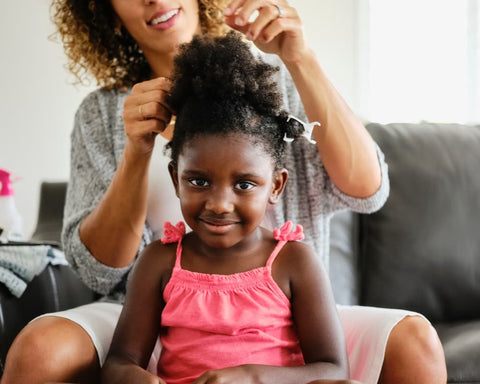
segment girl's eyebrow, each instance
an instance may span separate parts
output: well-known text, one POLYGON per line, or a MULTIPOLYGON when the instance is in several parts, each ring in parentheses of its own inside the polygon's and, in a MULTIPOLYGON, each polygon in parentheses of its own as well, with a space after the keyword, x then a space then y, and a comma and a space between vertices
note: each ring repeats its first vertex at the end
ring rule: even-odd
POLYGON ((202 171, 193 169, 184 169, 182 172, 182 174, 190 175, 194 175, 203 174, 206 172, 202 171))
MULTIPOLYGON (((234 175, 233 175, 235 179, 255 179, 263 177, 256 173, 248 172, 243 173, 239 172, 240 173, 234 173, 234 175)), ((206 172, 201 170, 191 169, 185 169, 182 171, 182 175, 187 176, 195 176, 202 175, 200 176, 208 175, 208 172, 206 172)))
POLYGON ((261 176, 257 174, 253 173, 238 173, 233 176, 238 179, 251 179, 260 178, 261 176))

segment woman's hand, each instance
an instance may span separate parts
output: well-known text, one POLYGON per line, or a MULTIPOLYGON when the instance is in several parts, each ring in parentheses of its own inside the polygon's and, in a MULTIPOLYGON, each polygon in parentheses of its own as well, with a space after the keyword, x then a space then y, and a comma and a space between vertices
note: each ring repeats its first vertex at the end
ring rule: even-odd
POLYGON ((167 78, 160 77, 155 79, 139 83, 133 86, 131 94, 125 99, 124 106, 123 117, 129 149, 135 153, 144 154, 149 154, 152 152, 156 135, 164 131, 171 120, 172 112, 168 105, 165 102, 165 97, 169 92, 171 84, 167 78))
POLYGON ((258 48, 267 53, 276 53, 285 63, 298 61, 308 50, 308 46, 304 36, 302 22, 296 9, 290 6, 286 0, 233 0, 227 7, 224 13, 226 17, 226 23, 232 28, 245 34, 246 37, 254 42, 258 48), (248 21, 258 11, 258 16, 251 22, 248 21))

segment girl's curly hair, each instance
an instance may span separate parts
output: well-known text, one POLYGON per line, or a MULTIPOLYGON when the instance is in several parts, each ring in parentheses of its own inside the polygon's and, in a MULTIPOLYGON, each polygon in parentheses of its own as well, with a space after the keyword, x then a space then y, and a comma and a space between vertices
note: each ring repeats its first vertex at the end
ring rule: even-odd
POLYGON ((282 97, 273 78, 278 69, 255 57, 247 44, 238 33, 231 31, 226 36, 214 37, 207 35, 195 36, 191 42, 180 46, 179 53, 176 57, 171 92, 166 98, 167 103, 176 111, 176 120, 173 139, 166 145, 172 159, 175 163, 186 143, 199 135, 209 134, 218 135, 245 135, 251 139, 253 144, 261 146, 272 158, 276 169, 281 168, 285 144, 284 137, 295 138, 303 134, 304 126, 293 119, 289 121, 287 112, 282 109, 282 97))
MULTIPOLYGON (((53 0, 51 5, 52 19, 57 28, 57 34, 63 44, 68 60, 67 68, 77 79, 79 83, 87 83, 89 77, 93 76, 97 84, 108 89, 116 88, 123 89, 129 87, 138 82, 148 80, 151 72, 149 65, 134 39, 130 35, 124 27, 118 30, 116 14, 109 0, 53 0)), ((223 10, 227 0, 198 0, 200 21, 202 32, 214 35, 224 34, 228 28, 223 21, 223 10)))

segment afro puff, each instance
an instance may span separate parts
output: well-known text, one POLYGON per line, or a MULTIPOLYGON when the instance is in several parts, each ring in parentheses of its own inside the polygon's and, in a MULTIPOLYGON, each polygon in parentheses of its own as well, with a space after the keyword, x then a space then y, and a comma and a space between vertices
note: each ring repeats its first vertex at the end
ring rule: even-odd
POLYGON ((241 134, 250 137, 254 143, 262 146, 267 153, 271 155, 277 168, 281 167, 285 143, 284 137, 296 138, 303 133, 303 126, 293 119, 288 120, 288 113, 282 110, 282 97, 273 78, 278 69, 255 57, 247 44, 236 31, 217 38, 207 35, 195 36, 191 42, 181 46, 174 62, 173 86, 166 100, 177 114, 173 138, 167 145, 172 160, 176 162, 184 144, 199 135, 212 134, 220 135, 241 134))

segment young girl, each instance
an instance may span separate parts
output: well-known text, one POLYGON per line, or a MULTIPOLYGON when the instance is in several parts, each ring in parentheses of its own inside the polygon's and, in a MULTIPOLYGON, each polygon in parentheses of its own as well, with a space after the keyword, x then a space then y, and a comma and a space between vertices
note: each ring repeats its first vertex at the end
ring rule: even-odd
POLYGON ((138 260, 130 278, 126 299, 102 373, 103 381, 109 383, 139 382, 143 378, 154 379, 145 369, 159 334, 162 348, 157 370, 160 383, 305 383, 318 379, 348 379, 348 366, 344 338, 327 276, 310 247, 297 241, 304 237, 300 225, 293 230, 290 222, 272 232, 261 226, 269 212, 269 206, 276 203, 287 181, 288 172, 281 165, 284 148, 291 139, 302 140, 303 126, 280 110, 281 98, 271 77, 276 68, 255 59, 247 46, 233 32, 222 38, 197 37, 182 49, 176 61, 176 69, 169 102, 177 113, 174 135, 168 146, 172 159, 169 169, 185 222, 192 230, 186 234, 184 223, 165 224, 165 238, 149 245, 138 260))

